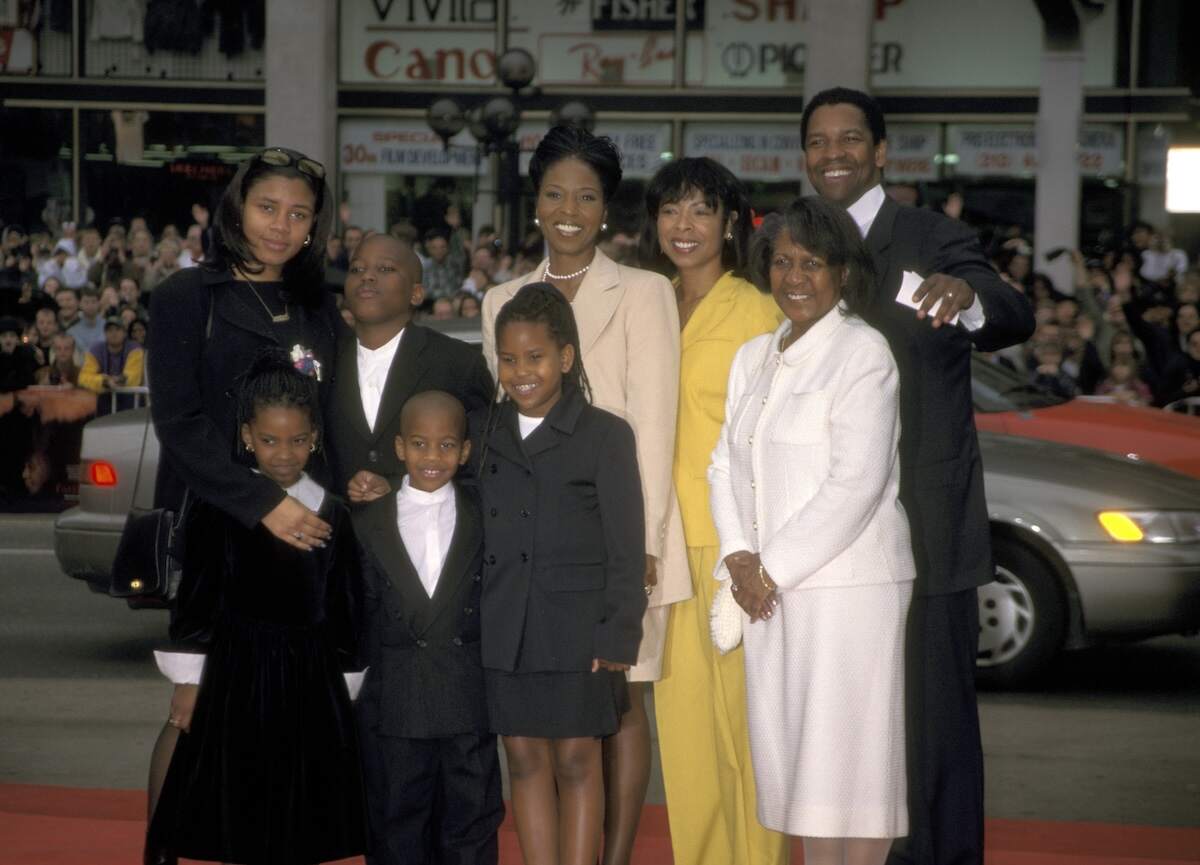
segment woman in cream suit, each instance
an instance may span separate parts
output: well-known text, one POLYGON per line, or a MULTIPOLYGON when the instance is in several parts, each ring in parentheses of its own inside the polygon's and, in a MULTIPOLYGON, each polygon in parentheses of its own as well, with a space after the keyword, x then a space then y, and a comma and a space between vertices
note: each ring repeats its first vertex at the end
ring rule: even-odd
POLYGON ((871 257, 847 213, 814 197, 797 200, 782 217, 771 216, 756 239, 751 258, 756 274, 764 274, 787 320, 773 333, 749 341, 736 355, 730 373, 725 422, 709 468, 713 514, 720 540, 718 577, 733 578, 736 598, 747 614, 744 635, 749 724, 761 823, 804 839, 806 865, 883 865, 893 838, 907 834, 905 771, 903 637, 915 571, 907 520, 899 499, 898 371, 885 339, 858 316, 870 291, 871 257))
POLYGON ((752 217, 744 188, 728 169, 708 158, 684 158, 661 167, 647 188, 647 220, 642 249, 643 261, 674 277, 682 340, 679 408, 673 474, 682 517, 694 597, 671 607, 663 676, 655 685, 655 708, 674 859, 683 865, 777 865, 787 861, 787 838, 758 824, 746 718, 745 679, 741 649, 720 656, 709 638, 708 613, 717 584, 712 575, 719 559, 717 534, 710 511, 706 471, 724 419, 726 383, 734 354, 747 340, 775 329, 782 315, 771 298, 744 279, 752 217))
POLYGON ((669 605, 691 596, 680 516, 671 485, 671 462, 674 445, 679 364, 679 330, 674 295, 667 279, 658 274, 617 264, 595 247, 598 236, 605 226, 605 207, 621 180, 620 155, 611 141, 579 129, 559 126, 550 130, 537 148, 528 168, 537 192, 536 218, 550 255, 526 276, 492 288, 484 295, 482 332, 485 359, 496 373, 494 325, 499 309, 527 282, 550 281, 569 299, 578 325, 583 363, 595 405, 627 419, 635 431, 645 507, 647 563, 645 581, 648 603, 637 666, 629 671, 631 705, 617 734, 604 742, 606 812, 603 865, 622 865, 630 859, 650 772, 650 734, 642 683, 660 678, 669 605))

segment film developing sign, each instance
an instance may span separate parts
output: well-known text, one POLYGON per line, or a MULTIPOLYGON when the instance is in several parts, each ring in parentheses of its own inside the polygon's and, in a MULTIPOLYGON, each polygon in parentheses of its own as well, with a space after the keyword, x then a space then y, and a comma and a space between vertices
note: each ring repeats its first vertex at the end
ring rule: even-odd
POLYGON ((441 176, 473 176, 477 173, 478 155, 474 139, 465 129, 452 139, 449 148, 444 147, 442 140, 421 120, 344 120, 340 126, 339 162, 341 171, 349 173, 436 175, 441 176))
MULTIPOLYGON (((394 174, 471 177, 486 169, 480 167, 478 149, 474 138, 465 130, 452 138, 448 149, 422 120, 392 119, 355 119, 343 121, 340 126, 339 160, 341 171, 349 173, 394 174)), ((624 174, 631 178, 649 178, 661 164, 661 154, 670 149, 670 125, 666 123, 631 123, 597 124, 597 134, 610 136, 620 149, 624 174)), ((521 173, 526 174, 530 155, 547 130, 544 124, 521 124, 517 134, 521 149, 521 173)))
MULTIPOLYGON (((947 163, 952 165, 957 176, 989 176, 1030 177, 1037 172, 1037 136, 1033 126, 1011 125, 964 125, 948 126, 947 145, 950 151, 946 158, 947 163)), ((1092 177, 1119 176, 1124 170, 1124 137, 1119 126, 1089 125, 1081 129, 1077 154, 1081 175, 1092 177)))

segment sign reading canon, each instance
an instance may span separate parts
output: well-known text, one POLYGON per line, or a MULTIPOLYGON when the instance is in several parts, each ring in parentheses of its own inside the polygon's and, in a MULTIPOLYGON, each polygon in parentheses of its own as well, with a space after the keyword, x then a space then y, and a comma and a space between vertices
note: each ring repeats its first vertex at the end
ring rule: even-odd
MULTIPOLYGON (((529 50, 537 60, 540 83, 553 85, 668 86, 673 83, 675 3, 682 3, 687 24, 686 77, 688 86, 729 87, 795 87, 802 84, 805 61, 807 3, 803 0, 509 0, 509 44, 529 50)), ((965 2, 961 0, 876 0, 870 68, 874 87, 1038 87, 1042 46, 1041 20, 1032 7, 1015 15, 1009 3, 965 2)), ((496 0, 341 0, 341 78, 347 82, 393 83, 417 86, 486 84, 494 81, 496 0)), ((1112 86, 1115 75, 1117 3, 1106 3, 1102 10, 1083 19, 1084 83, 1088 86, 1112 86)))

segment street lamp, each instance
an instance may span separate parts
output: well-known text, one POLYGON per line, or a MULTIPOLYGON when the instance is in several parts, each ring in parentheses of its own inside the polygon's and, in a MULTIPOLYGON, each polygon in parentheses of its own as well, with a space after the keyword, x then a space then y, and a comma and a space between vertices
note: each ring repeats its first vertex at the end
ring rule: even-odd
MULTIPOLYGON (((433 101, 427 112, 427 123, 448 148, 451 138, 466 126, 478 143, 480 151, 486 155, 496 154, 500 156, 499 195, 504 206, 508 249, 515 254, 521 240, 519 216, 521 182, 519 172, 520 144, 514 136, 520 124, 522 91, 532 83, 536 74, 536 61, 527 50, 511 47, 498 58, 496 66, 498 80, 511 91, 511 95, 494 96, 481 105, 474 106, 464 112, 454 99, 443 97, 433 101)), ((551 114, 550 125, 574 125, 591 130, 595 124, 594 114, 586 104, 576 100, 565 104, 551 114)))

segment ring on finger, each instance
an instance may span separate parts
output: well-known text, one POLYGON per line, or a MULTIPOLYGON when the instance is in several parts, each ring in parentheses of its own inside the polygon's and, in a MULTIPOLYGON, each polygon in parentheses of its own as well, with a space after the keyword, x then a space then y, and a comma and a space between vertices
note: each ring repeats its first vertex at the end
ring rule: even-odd
POLYGON ((297 531, 293 533, 293 537, 298 540, 302 539, 303 537, 303 533, 299 531, 297 531))

